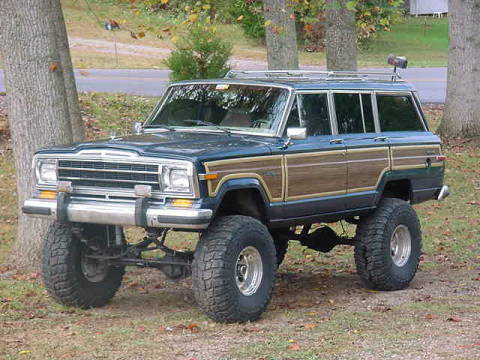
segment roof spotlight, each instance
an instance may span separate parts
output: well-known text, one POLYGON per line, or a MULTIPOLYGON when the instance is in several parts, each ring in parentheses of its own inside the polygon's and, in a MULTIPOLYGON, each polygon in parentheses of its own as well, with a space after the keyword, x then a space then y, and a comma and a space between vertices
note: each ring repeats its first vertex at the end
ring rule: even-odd
POLYGON ((402 69, 406 69, 408 64, 408 61, 406 57, 402 56, 389 55, 387 59, 387 63, 394 66, 395 70, 396 70, 397 67, 402 69))

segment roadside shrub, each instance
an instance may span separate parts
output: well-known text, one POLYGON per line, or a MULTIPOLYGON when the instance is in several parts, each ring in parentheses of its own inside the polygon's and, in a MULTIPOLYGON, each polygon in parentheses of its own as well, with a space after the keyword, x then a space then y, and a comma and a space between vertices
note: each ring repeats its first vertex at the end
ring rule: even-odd
POLYGON ((223 77, 230 69, 228 62, 232 52, 232 44, 217 37, 215 27, 199 23, 194 23, 189 25, 187 31, 180 38, 175 40, 175 48, 170 55, 164 62, 172 72, 170 76, 171 80, 175 81, 193 79, 202 79, 223 77))

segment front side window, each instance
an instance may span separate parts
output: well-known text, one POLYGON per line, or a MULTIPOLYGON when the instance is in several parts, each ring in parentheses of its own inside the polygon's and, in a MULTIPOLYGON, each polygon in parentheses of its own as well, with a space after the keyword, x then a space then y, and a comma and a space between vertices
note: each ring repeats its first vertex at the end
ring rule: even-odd
POLYGON ((265 86, 243 85, 220 83, 222 84, 196 84, 172 86, 167 94, 161 107, 147 122, 146 129, 165 126, 182 129, 194 128, 215 130, 220 127, 232 131, 243 131, 262 134, 274 134, 277 127, 282 118, 287 102, 289 93, 287 89, 265 86))
POLYGON ((409 95, 381 94, 377 94, 377 103, 380 126, 382 131, 425 131, 421 120, 417 112, 411 96, 409 95))
POLYGON ((320 93, 318 94, 302 94, 298 96, 298 105, 300 109, 300 120, 301 126, 307 128, 307 136, 329 135, 332 133, 329 116, 328 102, 327 93, 320 93))

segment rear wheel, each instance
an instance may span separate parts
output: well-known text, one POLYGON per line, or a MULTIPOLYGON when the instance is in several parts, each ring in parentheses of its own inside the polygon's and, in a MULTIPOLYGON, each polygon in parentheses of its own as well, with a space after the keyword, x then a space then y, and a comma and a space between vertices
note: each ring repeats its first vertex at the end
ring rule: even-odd
POLYGON ((421 253, 421 234, 420 225, 415 211, 406 201, 392 198, 385 198, 380 203, 375 212, 371 215, 362 219, 359 224, 357 230, 355 252, 355 259, 358 273, 365 285, 371 288, 381 290, 397 290, 407 287, 415 275, 418 267, 421 253))
POLYGON ((277 264, 273 239, 265 226, 256 219, 244 216, 235 215, 222 217, 216 220, 202 237, 195 252, 192 267, 192 273, 193 287, 196 300, 203 311, 214 320, 220 322, 241 322, 257 320, 266 308, 271 297, 277 264))
POLYGON ((46 288, 50 296, 63 305, 83 308, 87 308, 103 306, 112 298, 120 286, 124 273, 124 267, 110 267, 107 261, 95 259, 90 256, 99 255, 99 250, 88 246, 72 232, 72 225, 56 222, 51 224, 45 237, 42 262, 42 273, 46 288))

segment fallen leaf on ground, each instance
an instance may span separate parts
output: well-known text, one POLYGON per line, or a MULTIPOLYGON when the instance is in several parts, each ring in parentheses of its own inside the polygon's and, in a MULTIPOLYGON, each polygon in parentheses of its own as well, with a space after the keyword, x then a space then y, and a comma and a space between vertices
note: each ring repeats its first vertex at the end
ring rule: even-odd
POLYGON ((461 322, 462 320, 461 318, 455 317, 451 317, 447 318, 447 321, 456 322, 461 322))
POLYGON ((300 350, 300 346, 298 344, 294 343, 294 344, 289 345, 287 349, 289 350, 296 351, 300 350))
POLYGON ((200 329, 198 325, 194 323, 190 324, 189 324, 187 328, 193 333, 198 333, 200 329))
POLYGON ((316 327, 317 325, 314 323, 308 323, 304 325, 304 328, 307 329, 312 329, 316 327))

